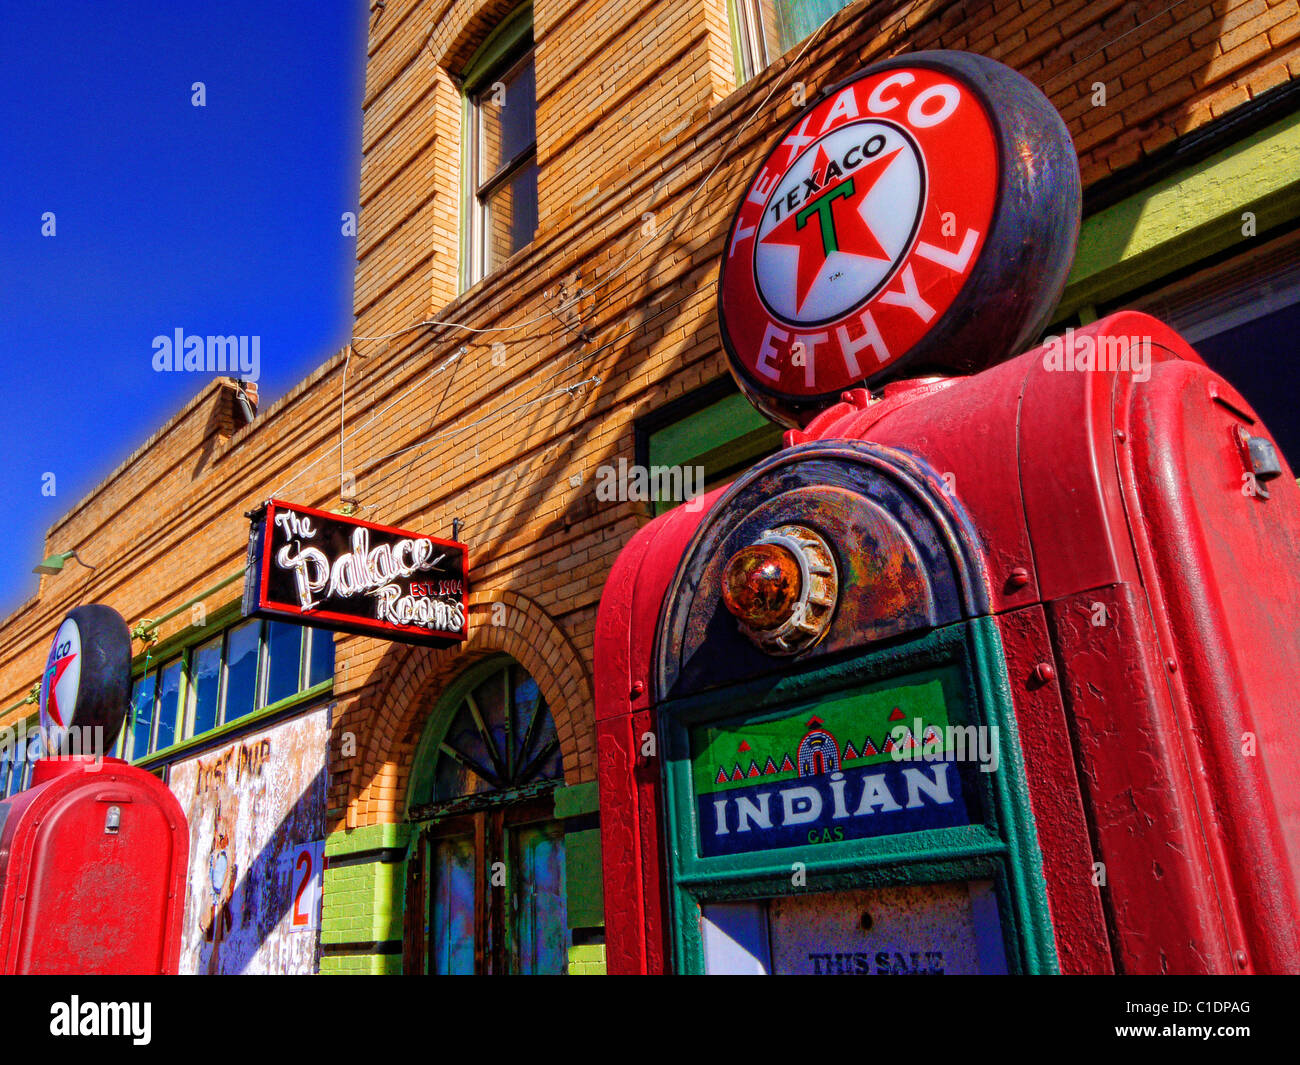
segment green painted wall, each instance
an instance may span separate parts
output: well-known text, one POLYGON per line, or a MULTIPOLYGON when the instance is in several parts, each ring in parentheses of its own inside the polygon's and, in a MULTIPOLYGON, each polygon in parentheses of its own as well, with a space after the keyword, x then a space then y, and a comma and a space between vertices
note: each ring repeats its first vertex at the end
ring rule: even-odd
POLYGON ((1215 154, 1200 165, 1186 169, 1084 220, 1073 269, 1055 317, 1061 320, 1090 305, 1110 301, 1188 265, 1236 245, 1245 252, 1253 238, 1243 233, 1245 212, 1253 213, 1256 234, 1300 216, 1300 115, 1291 115, 1215 154))
MULTIPOLYGON (((344 973, 400 974, 403 962, 400 954, 330 955, 327 951, 330 944, 398 942, 402 941, 403 901, 405 862, 370 861, 326 868, 323 881, 321 929, 322 952, 320 970, 321 974, 344 973)), ((357 853, 385 848, 405 847, 410 835, 409 825, 389 824, 336 832, 327 838, 325 852, 329 862, 357 853)))

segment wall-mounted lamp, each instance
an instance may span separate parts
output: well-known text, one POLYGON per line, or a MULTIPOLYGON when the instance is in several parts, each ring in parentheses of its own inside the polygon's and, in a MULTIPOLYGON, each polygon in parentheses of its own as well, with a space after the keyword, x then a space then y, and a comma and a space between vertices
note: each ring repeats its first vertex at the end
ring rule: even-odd
POLYGON ((55 554, 47 558, 33 569, 34 573, 49 575, 57 575, 70 559, 75 559, 83 566, 92 570, 96 567, 84 562, 77 554, 74 549, 66 552, 55 554))

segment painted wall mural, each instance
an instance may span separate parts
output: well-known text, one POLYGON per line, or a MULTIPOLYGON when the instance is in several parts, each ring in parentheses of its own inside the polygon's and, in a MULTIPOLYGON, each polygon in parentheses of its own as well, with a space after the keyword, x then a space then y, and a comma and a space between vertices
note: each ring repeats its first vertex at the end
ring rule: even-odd
POLYGON ((329 706, 243 737, 223 747, 174 764, 168 782, 190 821, 191 852, 180 966, 181 974, 297 974, 317 972, 320 886, 324 843, 330 710, 329 706))

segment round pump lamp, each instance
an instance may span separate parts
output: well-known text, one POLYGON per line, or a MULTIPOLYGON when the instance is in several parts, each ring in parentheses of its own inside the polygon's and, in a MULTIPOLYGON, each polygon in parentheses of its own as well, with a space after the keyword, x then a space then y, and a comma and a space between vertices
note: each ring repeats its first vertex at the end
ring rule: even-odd
POLYGON ((794 655, 816 644, 828 631, 838 594, 838 576, 832 549, 819 533, 803 525, 787 524, 766 531, 752 543, 740 549, 727 561, 721 586, 724 605, 736 617, 742 632, 762 650, 771 655, 794 655))

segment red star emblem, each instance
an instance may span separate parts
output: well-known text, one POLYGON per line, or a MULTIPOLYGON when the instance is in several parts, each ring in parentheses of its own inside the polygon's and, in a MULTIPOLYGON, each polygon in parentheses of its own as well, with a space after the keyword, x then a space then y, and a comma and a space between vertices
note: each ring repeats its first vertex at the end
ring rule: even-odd
MULTIPOLYGON (((762 243, 792 246, 798 249, 796 280, 796 309, 800 310, 831 252, 841 250, 860 256, 889 260, 889 255, 860 214, 859 207, 902 149, 898 148, 891 153, 874 158, 833 184, 827 183, 795 210, 789 213, 762 239, 762 243)), ((823 147, 819 145, 813 167, 812 180, 820 186, 823 175, 830 164, 823 147)))
POLYGON ((65 723, 57 700, 57 686, 62 675, 75 658, 76 654, 70 654, 54 661, 46 671, 45 679, 48 686, 47 690, 46 711, 59 727, 63 727, 65 723))

